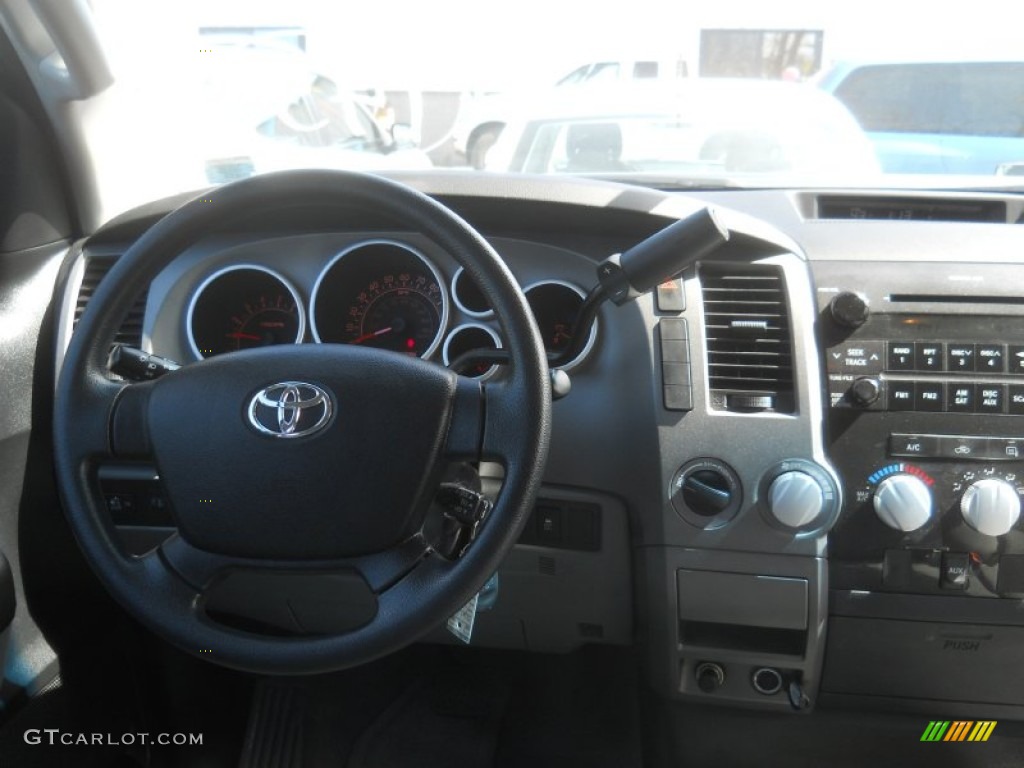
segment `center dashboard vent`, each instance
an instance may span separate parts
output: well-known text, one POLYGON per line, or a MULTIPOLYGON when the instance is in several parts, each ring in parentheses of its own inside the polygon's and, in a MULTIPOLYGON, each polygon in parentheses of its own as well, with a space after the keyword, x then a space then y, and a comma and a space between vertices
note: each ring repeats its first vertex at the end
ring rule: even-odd
POLYGON ((792 344, 785 280, 781 267, 775 265, 742 263, 703 264, 700 269, 707 350, 708 378, 712 407, 741 412, 770 411, 791 413, 795 407, 792 344))
MULTIPOLYGON (((85 257, 85 264, 82 281, 76 300, 74 312, 74 325, 76 326, 85 309, 95 292, 99 284, 116 262, 117 256, 101 256, 91 255, 85 257)), ((143 322, 148 294, 148 290, 137 298, 115 335, 114 342, 124 344, 141 349, 143 322)))

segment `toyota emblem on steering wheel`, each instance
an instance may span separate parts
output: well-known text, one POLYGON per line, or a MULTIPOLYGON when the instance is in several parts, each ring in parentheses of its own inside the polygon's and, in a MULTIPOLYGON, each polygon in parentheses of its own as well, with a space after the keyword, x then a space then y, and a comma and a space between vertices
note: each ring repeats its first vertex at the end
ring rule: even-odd
POLYGON ((248 411, 249 422, 260 433, 279 438, 296 438, 312 435, 325 427, 329 421, 333 412, 332 398, 326 391, 315 385, 303 382, 289 381, 271 385, 257 392, 250 401, 248 411))

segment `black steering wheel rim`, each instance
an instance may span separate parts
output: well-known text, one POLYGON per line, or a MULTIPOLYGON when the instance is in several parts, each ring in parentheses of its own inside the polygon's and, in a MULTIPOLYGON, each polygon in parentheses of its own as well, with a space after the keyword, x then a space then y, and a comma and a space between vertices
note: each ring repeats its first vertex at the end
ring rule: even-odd
MULTIPOLYGON (((56 394, 54 421, 56 475, 67 518, 86 559, 108 591, 130 613, 162 637, 185 651, 230 667, 265 673, 318 673, 363 663, 412 643, 464 605, 498 567, 527 520, 542 476, 550 430, 550 388, 544 347, 526 301, 513 276, 490 245, 463 220, 436 201, 405 186, 375 176, 339 171, 291 171, 243 180, 202 194, 156 223, 123 254, 98 287, 76 327, 65 354, 56 394), (175 544, 142 558, 123 556, 101 502, 96 477, 97 466, 115 454, 111 428, 138 385, 112 383, 106 368, 109 345, 130 304, 175 256, 230 219, 280 208, 316 205, 379 211, 432 240, 465 267, 493 306, 510 354, 507 378, 483 396, 478 455, 487 458, 492 448, 505 466, 504 486, 476 540, 460 559, 450 561, 428 552, 394 582, 382 579, 376 615, 368 624, 345 634, 282 638, 251 634, 211 622, 200 610, 201 599, 183 564, 200 554, 193 549, 177 558, 175 544)), ((189 365, 172 375, 188 376, 189 365)), ((371 559, 353 559, 355 566, 371 559)), ((370 562, 370 572, 381 563, 370 562)))

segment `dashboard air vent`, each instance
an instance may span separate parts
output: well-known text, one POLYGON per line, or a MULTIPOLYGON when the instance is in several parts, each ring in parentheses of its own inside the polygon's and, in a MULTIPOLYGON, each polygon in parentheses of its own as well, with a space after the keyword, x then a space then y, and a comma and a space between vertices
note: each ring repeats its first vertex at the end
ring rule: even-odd
MULTIPOLYGON (((100 282, 116 262, 117 256, 87 256, 81 285, 77 297, 74 314, 74 322, 76 326, 88 303, 100 282)), ((137 298, 114 338, 115 343, 121 343, 138 348, 142 347, 142 329, 148 291, 137 298)))
POLYGON ((774 265, 731 263, 703 265, 700 269, 707 349, 708 377, 713 407, 736 411, 761 411, 792 412, 794 408, 792 345, 785 283, 781 268, 774 265))

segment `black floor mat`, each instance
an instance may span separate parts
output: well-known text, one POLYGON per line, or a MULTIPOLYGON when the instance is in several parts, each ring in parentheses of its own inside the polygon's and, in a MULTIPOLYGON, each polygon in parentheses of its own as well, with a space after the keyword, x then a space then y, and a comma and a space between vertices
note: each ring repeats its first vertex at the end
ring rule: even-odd
POLYGON ((258 691, 241 766, 332 766, 354 768, 570 768, 638 768, 642 765, 637 683, 634 660, 628 650, 595 647, 560 656, 422 646, 362 668, 317 678, 266 681, 258 691), (302 708, 277 706, 286 699, 303 702, 302 708))
POLYGON ((451 670, 446 668, 417 681, 365 731, 359 741, 349 764, 350 768, 408 768, 427 764, 439 768, 491 768, 494 764, 501 723, 510 694, 508 684, 503 675, 490 671, 451 670))

